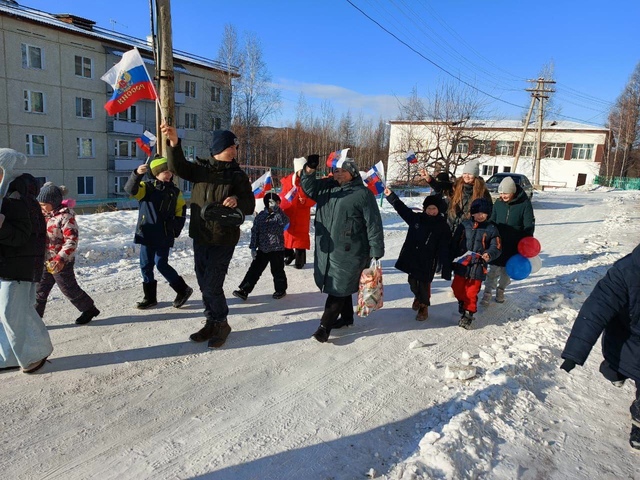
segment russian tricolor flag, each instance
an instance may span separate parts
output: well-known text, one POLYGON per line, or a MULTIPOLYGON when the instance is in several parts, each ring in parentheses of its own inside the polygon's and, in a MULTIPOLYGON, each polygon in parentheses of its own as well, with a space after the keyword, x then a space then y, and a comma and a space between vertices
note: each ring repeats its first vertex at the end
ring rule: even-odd
POLYGON ((371 190, 374 195, 378 195, 384 191, 384 168, 382 160, 375 165, 367 172, 365 176, 364 181, 367 187, 371 190))
POLYGON ((328 157, 325 165, 329 168, 341 168, 342 164, 346 159, 349 148, 345 148, 347 149, 342 149, 331 153, 328 157))
POLYGON ((269 170, 252 183, 252 188, 255 199, 263 198, 266 192, 273 189, 271 188, 273 187, 272 182, 271 171, 269 170))
POLYGON ((140 149, 141 149, 146 153, 147 157, 151 157, 152 148, 155 146, 157 139, 151 132, 145 130, 142 136, 136 139, 136 142, 140 149))
POLYGON ((409 150, 406 154, 406 159, 408 163, 413 164, 417 163, 418 161, 417 157, 414 151, 413 150, 409 150))
POLYGON ((101 77, 102 80, 111 85, 114 91, 110 100, 105 104, 105 108, 110 115, 114 115, 125 110, 138 101, 143 99, 156 100, 158 97, 154 84, 145 67, 144 62, 138 50, 135 48, 124 53, 121 61, 119 62, 101 77))
POLYGON ((285 195, 286 200, 290 202, 292 202, 293 199, 297 193, 298 189, 298 187, 294 185, 293 186, 285 195))

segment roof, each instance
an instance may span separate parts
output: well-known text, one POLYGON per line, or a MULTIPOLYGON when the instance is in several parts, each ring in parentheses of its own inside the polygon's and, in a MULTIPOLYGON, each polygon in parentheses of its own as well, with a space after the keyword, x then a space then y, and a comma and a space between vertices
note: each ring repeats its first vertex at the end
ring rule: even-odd
MULTIPOLYGON (((95 22, 75 15, 66 13, 60 14, 52 14, 28 7, 22 6, 13 1, 0 0, 0 14, 5 14, 50 27, 67 31, 104 42, 137 48, 151 55, 152 51, 150 43, 144 40, 95 26, 95 22)), ((174 59, 205 68, 218 70, 226 73, 230 70, 223 63, 178 50, 173 50, 174 59)), ((238 75, 238 70, 235 66, 230 69, 233 75, 238 75)), ((185 73, 189 73, 184 66, 180 66, 185 73)), ((117 54, 115 48, 111 53, 117 54)))
MULTIPOLYGON (((470 119, 465 122, 459 123, 453 126, 461 128, 477 130, 516 130, 521 131, 524 123, 522 120, 518 120, 470 119)), ((593 125, 577 122, 561 120, 548 120, 543 123, 543 129, 546 131, 552 130, 561 131, 584 131, 601 132, 605 133, 609 131, 607 127, 593 125)), ((430 125, 444 122, 440 121, 432 120, 413 121, 400 120, 389 121, 390 124, 395 125, 413 124, 418 125, 430 125)), ((537 124, 533 120, 529 128, 536 128, 537 124)))

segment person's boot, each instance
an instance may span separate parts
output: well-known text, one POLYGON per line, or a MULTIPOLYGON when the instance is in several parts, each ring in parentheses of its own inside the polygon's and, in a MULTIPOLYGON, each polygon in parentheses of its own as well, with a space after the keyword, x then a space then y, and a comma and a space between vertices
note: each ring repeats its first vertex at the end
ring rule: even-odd
POLYGON ((286 296, 286 291, 278 291, 273 293, 272 298, 278 300, 276 299, 280 299, 286 296))
POLYGON ((302 269, 306 263, 306 250, 304 249, 296 249, 295 252, 295 262, 294 267, 297 269, 302 269))
POLYGON ((182 277, 178 277, 178 280, 171 284, 170 285, 173 290, 177 293, 177 295, 173 302, 173 307, 178 308, 182 307, 187 301, 193 293, 193 289, 187 285, 182 277))
POLYGON ((417 322, 418 321, 423 321, 427 320, 428 316, 428 305, 426 304, 420 304, 419 307, 416 317, 417 322))
POLYGON ((285 249, 285 254, 284 261, 285 265, 289 265, 294 261, 295 257, 295 253, 294 249, 285 249))
POLYGON ((100 314, 100 311, 93 305, 91 308, 84 312, 76 319, 75 323, 81 325, 89 323, 92 319, 100 314))
POLYGON ((632 425, 629 441, 630 444, 632 448, 640 450, 640 427, 636 426, 637 425, 632 425))
POLYGON ((459 326, 464 329, 469 330, 472 328, 473 314, 474 313, 467 310, 466 309, 464 313, 461 317, 459 322, 459 326))
POLYGON ((203 327, 198 331, 190 335, 190 340, 196 342, 203 342, 211 339, 218 333, 219 323, 208 319, 203 327))
POLYGON ((249 293, 244 289, 241 287, 237 290, 235 290, 231 293, 236 297, 241 299, 244 301, 246 301, 248 297, 249 293))
POLYGON ((323 343, 327 342, 327 341, 329 337, 329 331, 322 325, 321 324, 313 335, 312 335, 318 342, 323 343))
POLYGON ((490 305, 491 300, 492 296, 491 291, 485 289, 484 293, 481 300, 480 299, 480 304, 485 307, 490 305))
POLYGON ((151 282, 143 282, 143 288, 144 296, 143 300, 137 303, 136 307, 139 309, 146 309, 157 305, 157 281, 153 281, 151 282))
POLYGON ((412 307, 411 307, 413 311, 418 311, 420 304, 419 300, 415 297, 412 304, 412 307))
POLYGON ((218 348, 224 345, 228 336, 232 330, 226 319, 222 322, 217 322, 218 327, 213 337, 210 338, 208 344, 208 348, 218 348))
POLYGON ((498 288, 496 290, 496 299, 495 297, 496 302, 500 303, 504 303, 505 299, 504 294, 504 289, 498 288))

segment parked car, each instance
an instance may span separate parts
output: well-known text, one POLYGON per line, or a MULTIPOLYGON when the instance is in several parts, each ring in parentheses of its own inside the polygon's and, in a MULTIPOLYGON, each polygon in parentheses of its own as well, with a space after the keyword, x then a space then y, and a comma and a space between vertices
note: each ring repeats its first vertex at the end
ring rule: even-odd
POLYGON ((526 175, 517 173, 506 172, 502 173, 498 173, 491 176, 486 182, 486 186, 492 197, 498 197, 498 187, 504 178, 508 176, 514 180, 515 184, 520 186, 526 193, 530 199, 532 199, 534 190, 533 186, 526 175))

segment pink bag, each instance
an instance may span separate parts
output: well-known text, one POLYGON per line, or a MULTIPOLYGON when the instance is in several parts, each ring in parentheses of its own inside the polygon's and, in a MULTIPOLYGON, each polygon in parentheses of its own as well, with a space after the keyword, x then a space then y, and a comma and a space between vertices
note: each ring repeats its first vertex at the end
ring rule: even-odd
POLYGON ((363 270, 360 277, 358 295, 357 314, 361 317, 367 317, 373 311, 383 308, 383 291, 382 268, 379 260, 372 260, 370 267, 363 270))

